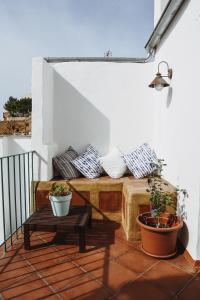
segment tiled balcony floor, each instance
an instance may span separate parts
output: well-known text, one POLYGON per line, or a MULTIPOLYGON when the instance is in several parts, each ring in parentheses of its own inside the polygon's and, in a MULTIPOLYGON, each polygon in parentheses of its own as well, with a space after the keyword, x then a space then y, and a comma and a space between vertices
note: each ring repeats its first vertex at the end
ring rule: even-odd
POLYGON ((152 258, 142 253, 140 249, 140 243, 136 242, 132 244, 125 241, 122 228, 118 224, 100 221, 93 223, 93 228, 88 231, 87 248, 87 253, 79 253, 77 245, 75 245, 76 237, 69 234, 63 238, 62 244, 56 243, 62 238, 57 236, 52 243, 54 234, 50 233, 38 232, 32 234, 32 244, 35 249, 28 251, 23 250, 23 236, 15 242, 6 255, 1 254, 0 265, 0 299, 24 299, 28 300, 37 299, 89 299, 99 300, 103 299, 124 300, 144 300, 186 299, 191 300, 200 299, 200 274, 197 269, 193 269, 180 253, 174 258, 164 261, 152 258), (38 248, 37 244, 46 242, 42 247, 38 248))

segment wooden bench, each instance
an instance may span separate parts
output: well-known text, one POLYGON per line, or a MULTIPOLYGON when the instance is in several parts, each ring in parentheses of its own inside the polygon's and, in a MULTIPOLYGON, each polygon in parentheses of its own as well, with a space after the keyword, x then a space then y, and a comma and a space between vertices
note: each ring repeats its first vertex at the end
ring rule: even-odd
MULTIPOLYGON (((122 223, 123 227, 125 231, 127 240, 131 241, 140 239, 140 230, 135 220, 138 214, 145 211, 149 211, 149 195, 146 191, 148 186, 147 179, 136 179, 132 176, 128 176, 118 179, 113 179, 108 176, 104 176, 94 179, 81 178, 70 180, 69 182, 73 189, 72 205, 83 205, 88 202, 92 207, 92 219, 106 219, 122 223)), ((38 209, 43 205, 49 203, 48 194, 54 181, 41 181, 34 184, 37 186, 35 194, 36 208, 38 209)), ((176 189, 170 184, 166 187, 172 196, 176 203, 176 189)), ((60 180, 60 183, 66 184, 66 181, 60 180)), ((172 212, 170 208, 167 209, 172 212)))

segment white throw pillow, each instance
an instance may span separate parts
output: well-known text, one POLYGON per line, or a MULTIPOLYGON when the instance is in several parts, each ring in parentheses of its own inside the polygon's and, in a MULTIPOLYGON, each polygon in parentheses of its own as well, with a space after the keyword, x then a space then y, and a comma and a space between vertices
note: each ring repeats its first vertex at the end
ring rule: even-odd
POLYGON ((78 169, 80 173, 81 173, 87 178, 96 178, 100 176, 103 172, 103 168, 101 166, 99 160, 99 156, 100 158, 98 151, 91 145, 89 145, 84 153, 79 156, 70 162, 78 169))
POLYGON ((136 178, 141 178, 150 174, 157 168, 151 165, 153 163, 157 164, 158 162, 157 156, 156 156, 155 152, 151 149, 147 143, 144 143, 133 151, 129 152, 128 154, 124 154, 123 157, 126 162, 128 168, 134 176, 136 178))
POLYGON ((105 171, 110 177, 115 178, 119 178, 123 176, 127 169, 126 165, 122 157, 122 155, 117 147, 116 146, 113 150, 106 155, 100 158, 99 160, 101 165, 105 171))

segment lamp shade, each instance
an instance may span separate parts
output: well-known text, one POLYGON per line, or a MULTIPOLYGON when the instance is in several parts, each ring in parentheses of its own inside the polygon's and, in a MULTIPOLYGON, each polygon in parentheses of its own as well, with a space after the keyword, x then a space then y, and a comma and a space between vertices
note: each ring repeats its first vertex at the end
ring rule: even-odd
POLYGON ((162 87, 166 87, 170 85, 165 81, 161 75, 161 73, 157 73, 155 78, 149 85, 149 87, 154 88, 158 87, 157 90, 161 90, 162 87))

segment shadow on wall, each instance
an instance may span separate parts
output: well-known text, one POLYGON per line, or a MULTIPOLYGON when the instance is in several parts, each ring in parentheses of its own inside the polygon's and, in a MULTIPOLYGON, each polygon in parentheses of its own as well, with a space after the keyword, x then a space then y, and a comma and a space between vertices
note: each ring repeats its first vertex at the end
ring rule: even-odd
POLYGON ((26 152, 28 147, 24 147, 24 145, 26 142, 27 140, 28 144, 30 142, 30 138, 24 138, 23 142, 21 142, 21 140, 16 138, 15 136, 10 136, 8 137, 4 137, 0 139, 0 141, 2 144, 2 153, 0 153, 0 156, 5 156, 17 154, 26 152))
POLYGON ((58 146, 58 151, 60 152, 67 148, 65 147, 71 145, 78 151, 83 151, 89 143, 93 144, 102 154, 108 151, 110 140, 110 121, 87 99, 63 77, 59 73, 54 70, 54 84, 53 121, 54 125, 53 128, 54 132, 53 133, 54 141, 58 146))
POLYGON ((172 102, 173 92, 173 88, 171 87, 168 88, 167 96, 166 107, 169 108, 172 102))
POLYGON ((183 222, 183 226, 179 233, 179 237, 178 237, 181 242, 181 243, 185 250, 187 248, 189 240, 189 233, 188 228, 185 222, 183 222))

